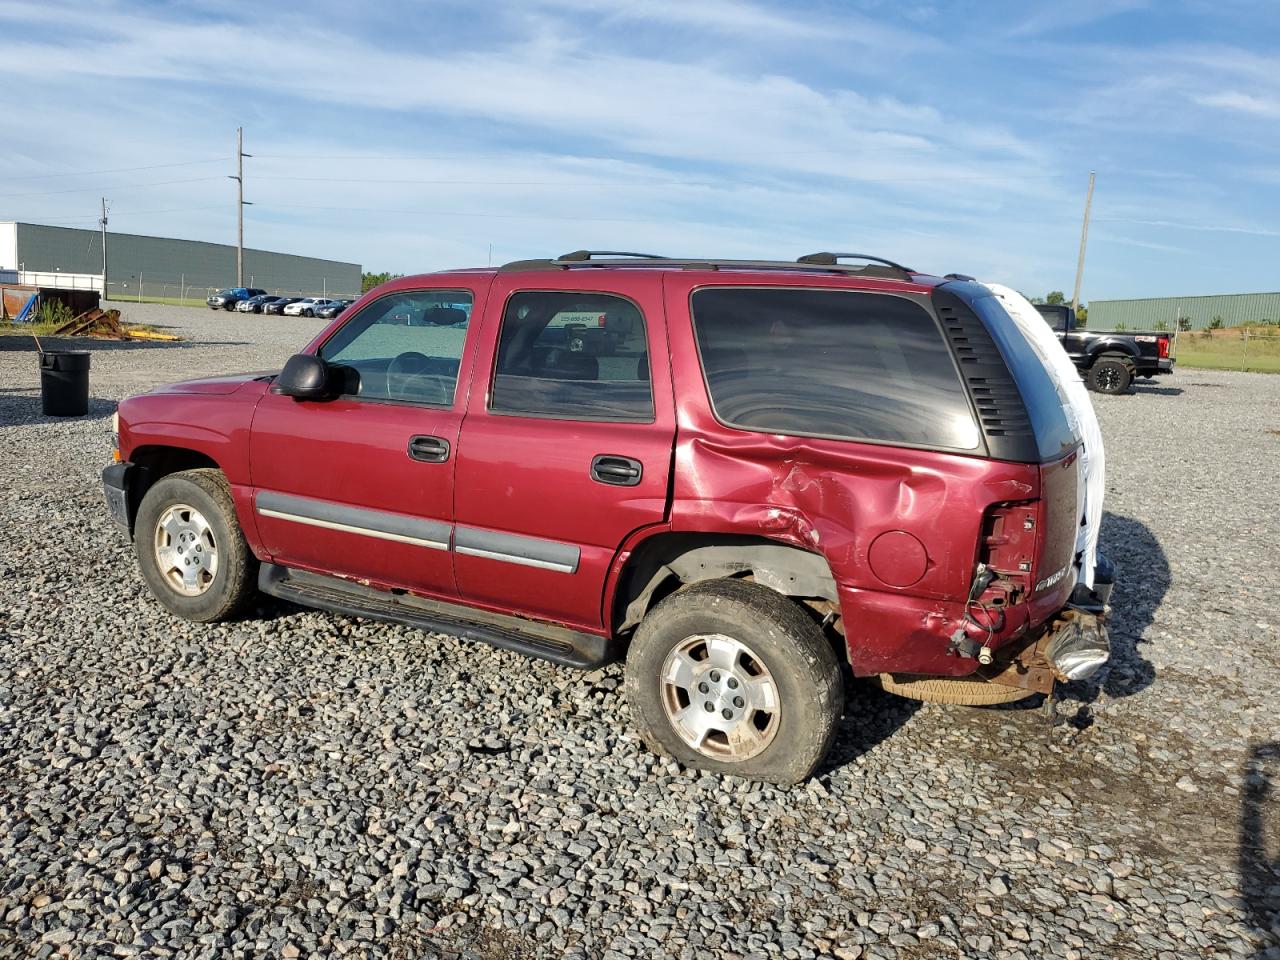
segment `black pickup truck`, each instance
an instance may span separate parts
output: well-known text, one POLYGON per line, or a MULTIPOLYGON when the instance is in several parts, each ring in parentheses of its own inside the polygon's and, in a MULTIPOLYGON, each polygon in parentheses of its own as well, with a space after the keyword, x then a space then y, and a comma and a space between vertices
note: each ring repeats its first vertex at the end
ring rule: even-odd
POLYGON ((1173 372, 1174 362, 1170 352, 1171 334, 1164 332, 1129 332, 1107 331, 1095 332, 1077 327, 1075 312, 1067 305, 1038 304, 1036 308, 1058 337, 1090 389, 1104 394, 1121 394, 1129 389, 1135 377, 1149 378, 1173 372))

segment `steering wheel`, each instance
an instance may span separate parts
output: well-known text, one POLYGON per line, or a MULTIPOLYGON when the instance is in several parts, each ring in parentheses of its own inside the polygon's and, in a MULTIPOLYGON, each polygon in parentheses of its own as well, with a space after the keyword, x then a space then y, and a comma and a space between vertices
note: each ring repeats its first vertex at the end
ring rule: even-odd
POLYGON ((419 352, 409 351, 399 354, 389 362, 387 370, 387 393, 393 399, 432 403, 448 403, 450 399, 444 380, 432 372, 432 359, 419 352))

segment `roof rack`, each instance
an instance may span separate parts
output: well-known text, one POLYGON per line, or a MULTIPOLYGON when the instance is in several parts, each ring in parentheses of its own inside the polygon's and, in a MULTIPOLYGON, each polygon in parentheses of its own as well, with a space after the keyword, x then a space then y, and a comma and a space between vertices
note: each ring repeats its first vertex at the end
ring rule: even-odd
POLYGON ((610 257, 631 258, 650 260, 659 260, 670 259, 660 255, 622 251, 584 250, 575 251, 562 255, 556 259, 563 262, 583 262, 598 258, 610 257))
POLYGON ((618 267, 699 270, 743 269, 748 270, 772 270, 792 272, 813 272, 882 277, 909 281, 913 279, 913 271, 889 260, 857 254, 836 254, 830 253, 810 254, 795 261, 669 258, 646 254, 580 250, 552 259, 537 259, 514 261, 500 267, 499 272, 519 272, 618 267), (839 258, 857 258, 873 262, 855 265, 839 263, 839 258))
POLYGON ((844 253, 821 252, 800 256, 796 262, 831 266, 838 265, 840 259, 856 259, 881 264, 896 269, 909 276, 913 273, 909 268, 890 260, 870 255, 855 253, 844 253))

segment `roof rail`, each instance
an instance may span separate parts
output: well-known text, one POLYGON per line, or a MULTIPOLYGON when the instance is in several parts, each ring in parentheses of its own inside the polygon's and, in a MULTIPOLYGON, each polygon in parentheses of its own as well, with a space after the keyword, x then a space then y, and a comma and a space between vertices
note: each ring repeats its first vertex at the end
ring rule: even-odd
POLYGON ((796 262, 823 265, 837 265, 841 259, 857 259, 883 265, 898 270, 909 277, 913 274, 910 269, 898 263, 884 258, 858 253, 821 252, 800 256, 796 262))
POLYGON ((621 251, 587 250, 577 250, 560 256, 556 259, 561 262, 578 262, 589 261, 595 258, 612 257, 620 257, 653 260, 669 259, 660 255, 621 251))
POLYGON ((498 272, 517 272, 563 270, 583 268, 642 268, 700 270, 774 270, 784 272, 810 272, 870 276, 911 281, 913 272, 898 264, 876 258, 862 257, 877 262, 857 265, 837 263, 836 258, 852 254, 829 254, 811 255, 829 258, 826 262, 802 258, 796 261, 667 258, 637 254, 616 255, 606 251, 576 251, 560 258, 513 261, 500 267, 498 272))

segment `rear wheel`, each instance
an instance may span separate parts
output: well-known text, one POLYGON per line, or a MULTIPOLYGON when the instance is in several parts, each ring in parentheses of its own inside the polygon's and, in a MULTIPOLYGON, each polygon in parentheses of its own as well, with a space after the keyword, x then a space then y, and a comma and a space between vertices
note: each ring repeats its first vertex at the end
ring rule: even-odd
POLYGON ((314 311, 310 309, 303 310, 303 315, 309 318, 314 317, 314 311))
POLYGON ((964 678, 929 677, 905 674, 894 675, 885 673, 871 679, 886 692, 911 699, 944 704, 975 706, 992 705, 1014 702, 1033 696, 1035 691, 993 683, 985 680, 975 680, 964 678))
POLYGON ((834 651, 817 625, 792 600, 758 584, 734 580, 712 580, 695 584, 665 599, 644 618, 632 641, 626 663, 626 696, 646 744, 658 754, 671 756, 687 766, 784 784, 806 779, 826 756, 843 707, 842 679, 834 651))
POLYGON ((219 470, 199 469, 167 475, 148 489, 141 502, 135 524, 135 551, 143 577, 156 598, 171 612, 186 619, 202 622, 222 621, 233 616, 256 591, 257 562, 250 551, 237 522, 227 482, 219 470))
POLYGON ((1105 394, 1122 394, 1131 387, 1135 371, 1132 362, 1126 358, 1111 356, 1102 356, 1090 367, 1087 377, 1087 384, 1094 391, 1105 394))

